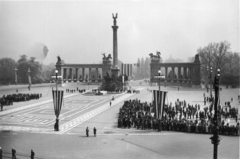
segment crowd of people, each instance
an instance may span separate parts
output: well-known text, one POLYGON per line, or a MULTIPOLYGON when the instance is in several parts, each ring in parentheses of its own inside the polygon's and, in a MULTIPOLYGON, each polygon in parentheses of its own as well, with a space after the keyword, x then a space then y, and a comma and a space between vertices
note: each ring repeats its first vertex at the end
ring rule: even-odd
POLYGON ((78 89, 78 86, 75 91, 75 89, 66 89, 66 92, 69 93, 75 93, 76 91, 80 93, 86 92, 86 89, 78 89))
POLYGON ((34 99, 38 99, 42 97, 42 94, 37 94, 35 93, 31 94, 17 93, 19 94, 3 95, 0 99, 1 111, 2 109, 2 107, 6 105, 13 105, 13 102, 17 102, 28 101, 34 99))
MULTIPOLYGON (((119 109, 118 128, 129 128, 133 127, 139 129, 143 129, 141 130, 147 129, 167 131, 175 131, 197 133, 213 133, 214 128, 213 121, 213 106, 210 102, 210 106, 205 108, 201 109, 199 104, 192 105, 188 104, 185 100, 181 101, 178 98, 174 106, 172 103, 164 105, 162 119, 155 119, 153 111, 153 106, 149 103, 145 102, 141 102, 137 99, 134 100, 129 100, 124 102, 123 106, 119 109)), ((219 134, 226 135, 240 135, 239 128, 239 123, 235 124, 229 124, 229 120, 233 118, 237 120, 238 109, 234 108, 229 108, 230 103, 226 101, 226 105, 223 107, 220 105, 218 109, 219 117, 218 122, 219 120, 219 134)))

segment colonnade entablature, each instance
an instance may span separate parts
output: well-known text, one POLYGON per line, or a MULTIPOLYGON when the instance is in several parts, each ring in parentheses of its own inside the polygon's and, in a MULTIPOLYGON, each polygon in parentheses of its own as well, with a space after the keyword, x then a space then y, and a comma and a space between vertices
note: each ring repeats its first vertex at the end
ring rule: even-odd
POLYGON ((159 79, 154 77, 154 76, 158 75, 158 71, 161 70, 161 74, 165 76, 165 78, 163 78, 162 77, 161 82, 166 83, 180 84, 178 85, 184 84, 200 86, 201 82, 200 69, 201 64, 200 63, 199 56, 197 55, 195 56, 195 60, 194 62, 178 63, 160 63, 160 60, 152 59, 151 62, 150 66, 151 72, 150 82, 153 83, 158 83, 159 81, 159 79))

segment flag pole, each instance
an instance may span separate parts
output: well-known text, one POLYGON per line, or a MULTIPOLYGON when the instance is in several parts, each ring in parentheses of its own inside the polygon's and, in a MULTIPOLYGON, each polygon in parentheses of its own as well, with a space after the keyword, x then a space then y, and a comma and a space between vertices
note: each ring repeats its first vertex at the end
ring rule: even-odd
MULTIPOLYGON (((56 105, 60 104, 58 102, 58 89, 57 84, 58 86, 58 80, 57 76, 58 74, 58 70, 55 70, 56 82, 56 105)), ((57 115, 56 120, 56 125, 55 130, 58 131, 59 131, 59 120, 57 115)))
MULTIPOLYGON (((161 69, 160 67, 158 71, 159 79, 159 95, 160 97, 160 83, 161 77, 160 79, 161 75, 161 69)), ((159 115, 159 127, 158 131, 162 132, 161 131, 161 120, 159 115)), ((161 98, 159 98, 159 99, 160 99, 161 98)), ((160 101, 159 100, 159 102, 160 102, 160 101)), ((159 104, 160 106, 160 103, 159 104)), ((159 109, 159 111, 160 111, 160 110, 159 109)))

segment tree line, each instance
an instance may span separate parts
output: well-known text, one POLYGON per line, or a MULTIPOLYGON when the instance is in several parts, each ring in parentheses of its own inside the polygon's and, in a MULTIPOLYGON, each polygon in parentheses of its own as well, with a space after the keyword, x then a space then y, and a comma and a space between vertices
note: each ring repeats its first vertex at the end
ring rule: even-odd
POLYGON ((0 84, 16 84, 16 77, 17 77, 17 83, 22 84, 28 83, 28 77, 29 73, 30 73, 32 83, 41 83, 45 81, 50 79, 52 74, 54 74, 55 67, 54 64, 47 65, 43 65, 36 61, 35 62, 35 57, 32 57, 28 58, 27 55, 21 55, 18 61, 13 60, 15 59, 8 58, 4 58, 0 59, 0 84), (29 69, 31 71, 29 72, 28 71, 29 69), (18 75, 15 77, 15 74, 18 75))
POLYGON ((210 69, 208 69, 212 67, 212 80, 217 71, 217 69, 220 69, 221 80, 221 84, 232 85, 239 85, 240 70, 239 67, 240 61, 240 57, 239 53, 231 51, 231 46, 229 42, 225 41, 222 42, 216 43, 211 43, 204 47, 198 49, 197 52, 199 55, 201 63, 201 69, 202 81, 205 82, 209 79, 210 69))

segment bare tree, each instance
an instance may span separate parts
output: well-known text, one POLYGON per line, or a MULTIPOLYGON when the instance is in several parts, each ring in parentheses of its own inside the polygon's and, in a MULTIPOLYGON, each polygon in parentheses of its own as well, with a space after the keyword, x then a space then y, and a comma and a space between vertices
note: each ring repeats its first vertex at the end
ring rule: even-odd
POLYGON ((199 48, 197 51, 200 57, 202 66, 202 73, 206 75, 207 75, 207 67, 212 67, 213 69, 213 73, 215 73, 217 69, 224 70, 223 68, 225 67, 226 61, 226 57, 229 52, 230 48, 230 43, 229 43, 226 41, 218 43, 211 43, 207 46, 203 48, 199 48))

